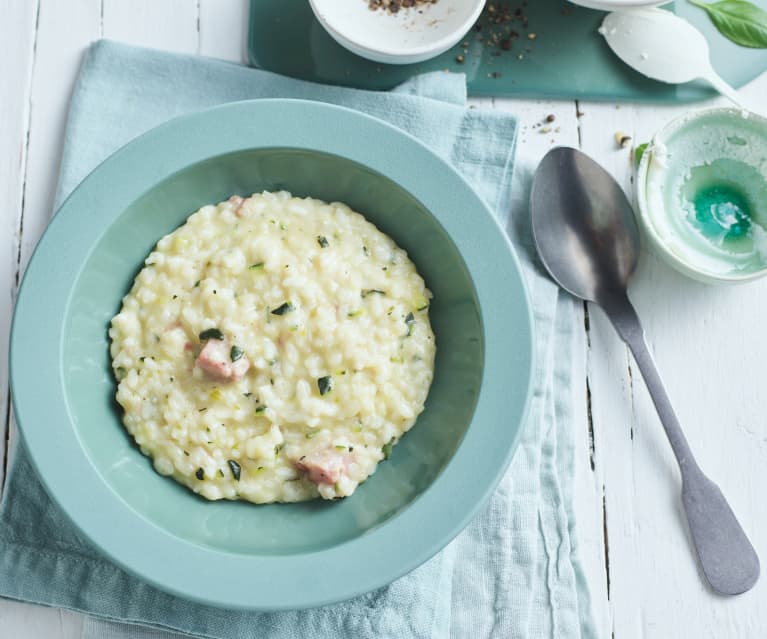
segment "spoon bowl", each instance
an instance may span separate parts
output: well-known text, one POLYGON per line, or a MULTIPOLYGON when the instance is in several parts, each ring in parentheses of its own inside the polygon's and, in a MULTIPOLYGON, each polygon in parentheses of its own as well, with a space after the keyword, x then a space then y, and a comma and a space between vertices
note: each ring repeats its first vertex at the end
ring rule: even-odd
POLYGON ((554 148, 544 157, 535 175, 531 196, 535 213, 532 219, 532 230, 539 254, 546 268, 563 288, 577 297, 601 304, 606 302, 608 297, 625 289, 638 261, 639 249, 639 232, 631 205, 620 187, 604 169, 585 154, 567 147, 554 148))
POLYGON ((715 72, 710 62, 709 45, 702 33, 688 21, 669 11, 652 7, 616 11, 606 16, 599 30, 615 54, 626 64, 647 77, 666 83, 677 84, 703 79, 739 107, 746 108, 742 99, 734 88, 729 85, 715 72))

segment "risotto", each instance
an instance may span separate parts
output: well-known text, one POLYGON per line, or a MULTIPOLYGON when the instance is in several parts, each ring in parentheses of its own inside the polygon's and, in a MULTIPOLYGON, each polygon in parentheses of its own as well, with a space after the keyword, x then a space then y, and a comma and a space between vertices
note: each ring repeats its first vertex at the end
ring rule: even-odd
POLYGON ((240 499, 258 503, 285 502, 349 496, 371 474, 421 413, 433 376, 435 341, 427 314, 431 295, 406 253, 377 228, 343 204, 295 198, 286 192, 263 193, 245 199, 235 196, 215 206, 203 206, 178 229, 160 240, 146 260, 110 329, 112 364, 118 383, 117 400, 124 410, 123 423, 144 454, 150 456, 158 473, 169 476, 208 499, 240 499))

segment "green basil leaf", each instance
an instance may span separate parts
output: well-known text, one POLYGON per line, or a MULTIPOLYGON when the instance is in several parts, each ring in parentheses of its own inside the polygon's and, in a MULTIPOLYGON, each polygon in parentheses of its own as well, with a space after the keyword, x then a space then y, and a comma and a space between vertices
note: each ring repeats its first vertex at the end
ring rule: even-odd
POLYGON ((705 10, 720 33, 738 45, 751 48, 767 48, 767 12, 754 4, 745 0, 722 0, 712 3, 705 3, 698 0, 689 0, 692 4, 705 10))
POLYGON ((644 154, 648 146, 648 143, 644 143, 637 146, 634 151, 634 155, 635 163, 638 167, 644 154))

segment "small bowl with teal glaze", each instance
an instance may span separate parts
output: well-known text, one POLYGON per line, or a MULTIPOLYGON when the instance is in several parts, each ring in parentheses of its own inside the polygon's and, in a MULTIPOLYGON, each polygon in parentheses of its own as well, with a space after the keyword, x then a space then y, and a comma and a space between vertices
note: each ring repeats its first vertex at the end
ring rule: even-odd
POLYGON ((312 607, 343 600, 387 584, 427 560, 463 529, 494 489, 509 464, 525 418, 531 384, 533 338, 530 308, 517 259, 504 233, 481 200, 458 173, 419 142, 400 130, 357 112, 325 104, 292 100, 259 100, 226 105, 168 122, 125 146, 90 174, 64 203, 38 245, 20 289, 13 324, 10 359, 14 410, 30 457, 48 493, 84 535, 109 559, 148 583, 188 599, 228 609, 279 610, 312 607), (437 342, 435 375, 424 413, 378 469, 352 496, 341 501, 262 505, 205 501, 175 482, 156 473, 123 428, 110 366, 107 327, 152 246, 202 205, 222 201, 231 195, 278 189, 350 205, 405 248, 435 296, 429 312, 437 342))
POLYGON ((638 216, 647 238, 657 253, 674 268, 695 279, 708 283, 735 283, 749 281, 767 274, 767 118, 734 108, 715 108, 685 114, 670 123, 653 137, 640 162, 637 177, 638 216))

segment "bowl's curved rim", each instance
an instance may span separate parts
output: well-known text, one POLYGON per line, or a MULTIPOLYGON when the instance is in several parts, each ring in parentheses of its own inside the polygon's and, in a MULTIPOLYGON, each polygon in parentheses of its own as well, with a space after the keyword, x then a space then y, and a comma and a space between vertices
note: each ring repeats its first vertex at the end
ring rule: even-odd
POLYGON ((127 144, 92 171, 64 202, 35 249, 18 295, 11 334, 10 361, 13 407, 27 450, 48 493, 81 532, 113 562, 148 583, 186 599, 223 608, 250 610, 282 610, 313 607, 343 600, 378 588, 409 572, 438 552, 468 524, 501 480, 517 446, 530 401, 533 379, 533 316, 520 264, 503 229, 465 179, 421 142, 396 127, 356 111, 327 104, 298 100, 254 100, 227 104, 171 120, 127 144), (72 288, 93 246, 106 228, 152 184, 206 158, 246 149, 275 147, 307 149, 339 155, 371 168, 404 187, 436 216, 462 254, 485 312, 481 314, 485 340, 485 365, 483 382, 472 421, 456 453, 433 484, 414 503, 376 529, 343 544, 315 552, 284 556, 245 556, 200 546, 176 537, 135 513, 104 481, 88 459, 69 417, 59 357, 56 366, 36 366, 62 350, 63 322, 72 288), (509 370, 520 373, 521 382, 508 384, 509 370), (226 575, 224 580, 200 579, 200 575, 226 575), (253 122, 270 122, 268 127, 253 126, 253 122))
POLYGON ((364 34, 358 35, 330 20, 323 11, 322 3, 317 0, 309 0, 310 6, 316 18, 335 40, 345 46, 349 45, 358 51, 385 56, 392 59, 401 58, 413 58, 423 56, 435 56, 449 48, 464 36, 478 19, 484 8, 487 0, 475 0, 475 5, 462 23, 454 29, 447 32, 438 39, 423 44, 406 47, 374 46, 365 41, 364 34))

